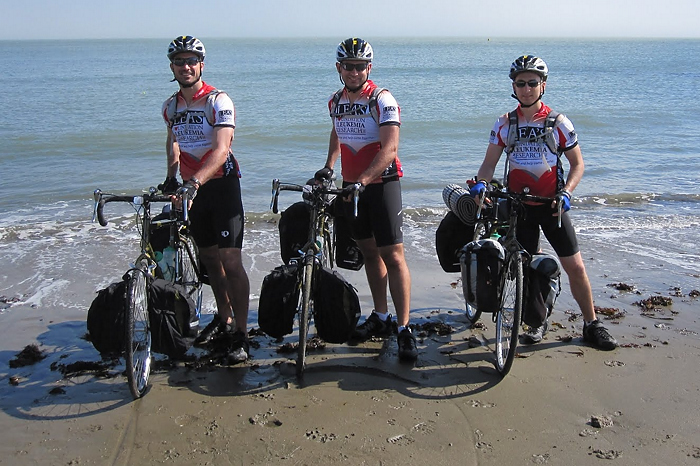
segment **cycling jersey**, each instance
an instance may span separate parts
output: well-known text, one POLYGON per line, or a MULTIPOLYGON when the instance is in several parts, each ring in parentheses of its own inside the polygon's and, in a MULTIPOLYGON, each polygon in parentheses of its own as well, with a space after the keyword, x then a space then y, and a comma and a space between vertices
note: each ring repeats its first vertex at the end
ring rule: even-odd
MULTIPOLYGON (((397 102, 387 89, 379 93, 377 97, 378 122, 374 119, 369 104, 372 92, 377 87, 371 80, 367 80, 368 85, 362 92, 359 98, 351 105, 346 90, 342 94, 334 110, 332 107, 335 94, 329 98, 328 107, 333 119, 335 130, 341 146, 341 168, 344 181, 355 182, 372 161, 381 148, 379 132, 380 126, 389 125, 395 125, 400 126, 400 109, 397 102)), ((404 176, 398 156, 391 165, 372 183, 378 183, 385 179, 392 179, 404 176)))
MULTIPOLYGON (((208 95, 217 89, 204 83, 202 87, 194 96, 191 104, 187 106, 186 102, 179 91, 175 96, 177 103, 172 121, 168 115, 168 105, 171 99, 166 100, 162 107, 162 114, 166 123, 171 129, 180 150, 180 171, 184 180, 189 179, 204 163, 212 153, 214 127, 228 127, 235 128, 235 112, 233 102, 227 94, 219 92, 215 98, 212 106, 207 106, 208 95), (209 107, 211 114, 205 115, 209 107)), ((234 173, 240 178, 239 166, 230 150, 226 161, 212 178, 219 178, 234 173)))
MULTIPOLYGON (((563 185, 563 168, 558 154, 552 152, 542 138, 535 141, 526 140, 542 134, 544 130, 544 122, 551 109, 543 104, 539 111, 535 114, 531 122, 523 123, 525 119, 520 106, 516 110, 518 114, 518 137, 513 150, 508 156, 509 171, 507 180, 508 188, 515 192, 522 192, 525 187, 529 188, 530 194, 547 197, 553 197, 563 185)), ((554 128, 553 136, 562 153, 575 147, 578 143, 577 136, 572 123, 566 116, 561 115, 554 128)), ((497 120, 491 132, 489 142, 504 147, 508 144, 509 121, 508 114, 504 114, 497 120)))

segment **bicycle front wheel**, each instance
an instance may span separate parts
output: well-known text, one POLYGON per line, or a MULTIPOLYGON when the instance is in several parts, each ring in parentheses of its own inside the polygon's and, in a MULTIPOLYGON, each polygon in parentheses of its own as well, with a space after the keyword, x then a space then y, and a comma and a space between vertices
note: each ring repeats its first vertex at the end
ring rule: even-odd
POLYGON ((296 374, 299 379, 303 378, 303 374, 305 366, 306 353, 309 327, 312 309, 311 297, 314 262, 314 258, 312 254, 307 254, 304 258, 304 266, 302 280, 302 288, 301 305, 299 311, 299 336, 298 355, 296 369, 296 374))
POLYGON ((147 388, 151 362, 151 337, 149 323, 146 273, 140 269, 133 269, 128 272, 126 319, 126 372, 129 388, 135 400, 144 395, 147 388))
POLYGON ((496 368, 503 377, 509 372, 515 356, 518 340, 518 335, 522 311, 523 295, 523 267, 521 254, 517 252, 509 255, 502 274, 501 305, 496 317, 496 368))

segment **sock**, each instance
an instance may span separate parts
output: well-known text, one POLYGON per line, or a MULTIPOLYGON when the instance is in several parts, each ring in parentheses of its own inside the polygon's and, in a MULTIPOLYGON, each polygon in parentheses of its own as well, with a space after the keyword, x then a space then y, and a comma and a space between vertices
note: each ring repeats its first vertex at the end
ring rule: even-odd
POLYGON ((376 316, 382 321, 386 321, 388 317, 388 313, 384 313, 384 314, 373 311, 376 316))
POLYGON ((399 326, 397 330, 398 334, 399 333, 405 329, 406 329, 410 332, 411 332, 410 328, 407 324, 406 326, 399 326))

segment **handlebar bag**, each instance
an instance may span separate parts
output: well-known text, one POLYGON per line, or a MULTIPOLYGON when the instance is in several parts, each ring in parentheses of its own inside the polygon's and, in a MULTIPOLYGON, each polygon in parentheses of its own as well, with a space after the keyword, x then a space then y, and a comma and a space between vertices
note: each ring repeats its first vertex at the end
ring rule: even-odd
POLYGON ((284 265, 276 268, 263 279, 259 300, 258 317, 258 325, 263 332, 274 338, 280 338, 293 332, 294 319, 298 306, 300 291, 300 282, 298 278, 298 269, 296 265, 284 265))
POLYGON ((354 287, 341 276, 338 272, 326 267, 318 268, 312 292, 313 300, 314 320, 318 336, 328 343, 344 343, 348 341, 357 324, 361 314, 360 302, 354 287))
POLYGON ((125 349, 126 319, 126 294, 127 290, 126 281, 122 280, 111 284, 106 288, 99 291, 90 306, 87 315, 87 327, 90 340, 97 351, 104 355, 121 355, 125 349))

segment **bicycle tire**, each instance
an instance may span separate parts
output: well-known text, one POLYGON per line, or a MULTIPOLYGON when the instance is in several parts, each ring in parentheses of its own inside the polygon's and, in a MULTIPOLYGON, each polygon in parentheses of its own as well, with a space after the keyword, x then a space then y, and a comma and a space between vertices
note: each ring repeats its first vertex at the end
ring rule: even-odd
POLYGON ((482 239, 488 236, 490 225, 483 221, 478 221, 474 226, 474 231, 473 235, 472 240, 475 241, 482 239))
POLYGON ((517 252, 509 255, 502 274, 501 303, 496 319, 496 370, 504 377, 510 370, 517 351, 518 335, 522 311, 523 295, 523 271, 522 256, 517 252))
POLYGON ((466 305, 466 317, 468 321, 471 325, 474 325, 480 319, 482 312, 475 306, 473 306, 467 302, 466 305))
POLYGON ((186 291, 194 301, 196 306, 196 312, 198 319, 201 315, 202 293, 202 284, 199 273, 200 269, 199 254, 197 245, 189 235, 182 234, 178 246, 179 251, 178 256, 178 269, 180 272, 180 276, 177 281, 185 287, 186 291))
POLYGON ((151 363, 151 335, 149 326, 148 303, 148 283, 146 273, 140 269, 133 269, 128 272, 126 326, 126 372, 129 388, 135 400, 144 395, 147 389, 151 363))
POLYGON ((296 374, 298 379, 302 379, 305 367, 306 359, 306 353, 309 327, 312 309, 311 297, 313 272, 314 266, 314 257, 312 253, 308 253, 304 259, 304 265, 302 278, 301 295, 301 305, 299 311, 299 338, 298 353, 296 369, 296 374))
MULTIPOLYGON (((477 221, 474 226, 474 231, 473 235, 472 240, 475 241, 482 239, 488 236, 490 225, 483 221, 477 221)), ((475 306, 473 306, 466 302, 466 317, 470 325, 474 325, 480 319, 482 312, 475 306)))

